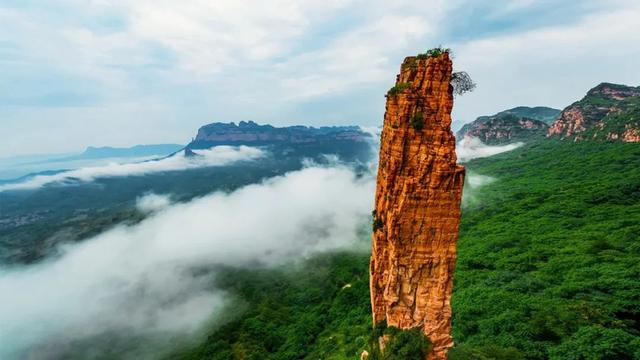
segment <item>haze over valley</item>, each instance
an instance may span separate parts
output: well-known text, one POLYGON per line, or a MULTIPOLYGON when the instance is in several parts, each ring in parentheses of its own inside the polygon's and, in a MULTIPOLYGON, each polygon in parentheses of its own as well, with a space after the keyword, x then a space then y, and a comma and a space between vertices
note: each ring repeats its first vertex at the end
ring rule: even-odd
POLYGON ((245 360, 577 360, 640 359, 640 71, 640 5, 635 1, 406 1, 200 1, 168 2, 138 1, 44 1, 4 2, 0 7, 0 81, 0 176, 0 360, 118 359, 245 360))

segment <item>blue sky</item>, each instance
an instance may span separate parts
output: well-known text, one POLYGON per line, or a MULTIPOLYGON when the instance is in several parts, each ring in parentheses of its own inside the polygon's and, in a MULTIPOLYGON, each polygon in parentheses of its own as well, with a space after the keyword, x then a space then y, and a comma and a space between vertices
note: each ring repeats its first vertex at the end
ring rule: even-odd
POLYGON ((545 105, 561 108, 580 98, 590 88, 603 81, 640 85, 640 3, 636 0, 535 1, 531 0, 493 1, 462 0, 388 1, 338 0, 195 0, 185 1, 131 0, 4 0, 0 4, 0 157, 37 153, 62 153, 78 151, 89 145, 123 146, 146 143, 187 143, 199 126, 210 122, 250 120, 278 125, 300 124, 317 125, 347 124, 380 125, 384 109, 384 93, 393 83, 403 57, 440 45, 453 48, 456 69, 468 71, 479 85, 475 92, 456 99, 454 114, 455 125, 517 105, 545 105))

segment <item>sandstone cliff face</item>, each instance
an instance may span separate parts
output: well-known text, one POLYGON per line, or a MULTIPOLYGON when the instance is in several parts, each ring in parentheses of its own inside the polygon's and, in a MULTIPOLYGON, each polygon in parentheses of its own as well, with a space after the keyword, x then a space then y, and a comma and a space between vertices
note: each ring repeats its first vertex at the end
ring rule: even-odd
POLYGON ((445 359, 447 349, 453 345, 451 334, 451 309, 450 302, 460 215, 460 205, 464 176, 464 168, 456 164, 455 139, 450 129, 453 95, 451 85, 452 63, 448 53, 421 59, 410 57, 405 59, 395 85, 388 94, 381 143, 374 216, 370 284, 374 323, 386 320, 388 325, 403 328, 421 327, 433 344, 430 359, 445 359))
POLYGON ((630 142, 640 142, 639 132, 640 134, 640 87, 631 87, 622 85, 603 83, 590 90, 585 97, 564 109, 556 121, 549 127, 548 136, 577 141, 591 139, 630 142))

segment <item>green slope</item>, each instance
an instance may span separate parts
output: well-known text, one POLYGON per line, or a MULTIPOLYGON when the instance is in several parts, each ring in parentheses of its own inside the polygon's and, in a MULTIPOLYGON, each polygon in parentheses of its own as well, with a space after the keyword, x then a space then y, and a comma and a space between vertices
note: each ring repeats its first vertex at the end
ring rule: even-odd
POLYGON ((465 347, 492 346, 515 347, 530 359, 631 359, 640 357, 640 146, 633 144, 615 144, 600 142, 567 143, 543 142, 488 159, 479 159, 467 165, 470 171, 495 177, 496 181, 483 187, 474 197, 476 201, 464 211, 459 244, 459 256, 454 287, 454 338, 465 347))
MULTIPOLYGON (((492 176, 496 181, 466 193, 468 201, 463 214, 453 300, 455 348, 451 351, 450 359, 632 359, 640 357, 640 172, 640 145, 599 142, 568 143, 544 141, 487 159, 478 159, 466 165, 470 173, 492 176)), ((368 254, 341 253, 320 256, 298 267, 273 270, 226 270, 218 285, 237 295, 244 312, 224 326, 210 329, 207 339, 197 346, 176 353, 172 358, 195 359, 358 359, 370 335, 368 280, 368 254)))

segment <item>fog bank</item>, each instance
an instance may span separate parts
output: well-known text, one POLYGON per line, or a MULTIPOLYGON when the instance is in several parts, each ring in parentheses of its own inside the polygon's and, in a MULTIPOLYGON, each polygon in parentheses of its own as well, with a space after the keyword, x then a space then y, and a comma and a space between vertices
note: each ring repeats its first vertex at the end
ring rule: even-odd
POLYGON ((152 214, 138 225, 118 227, 63 250, 61 257, 47 262, 18 269, 0 270, 0 293, 4 297, 0 303, 0 358, 8 359, 39 355, 33 349, 50 342, 68 343, 108 332, 143 335, 163 332, 187 334, 196 330, 224 307, 227 298, 224 293, 211 287, 211 278, 196 270, 217 265, 239 266, 276 265, 323 251, 354 246, 357 241, 357 234, 369 220, 375 183, 371 174, 360 178, 346 167, 320 167, 316 166, 287 174, 261 183, 247 186, 228 194, 216 193, 185 203, 171 204, 169 198, 153 195, 140 199, 137 206, 152 214))
POLYGON ((513 150, 525 144, 521 142, 503 145, 498 145, 494 146, 485 144, 478 138, 466 136, 456 144, 456 151, 459 162, 465 162, 477 158, 489 157, 501 153, 513 150))

